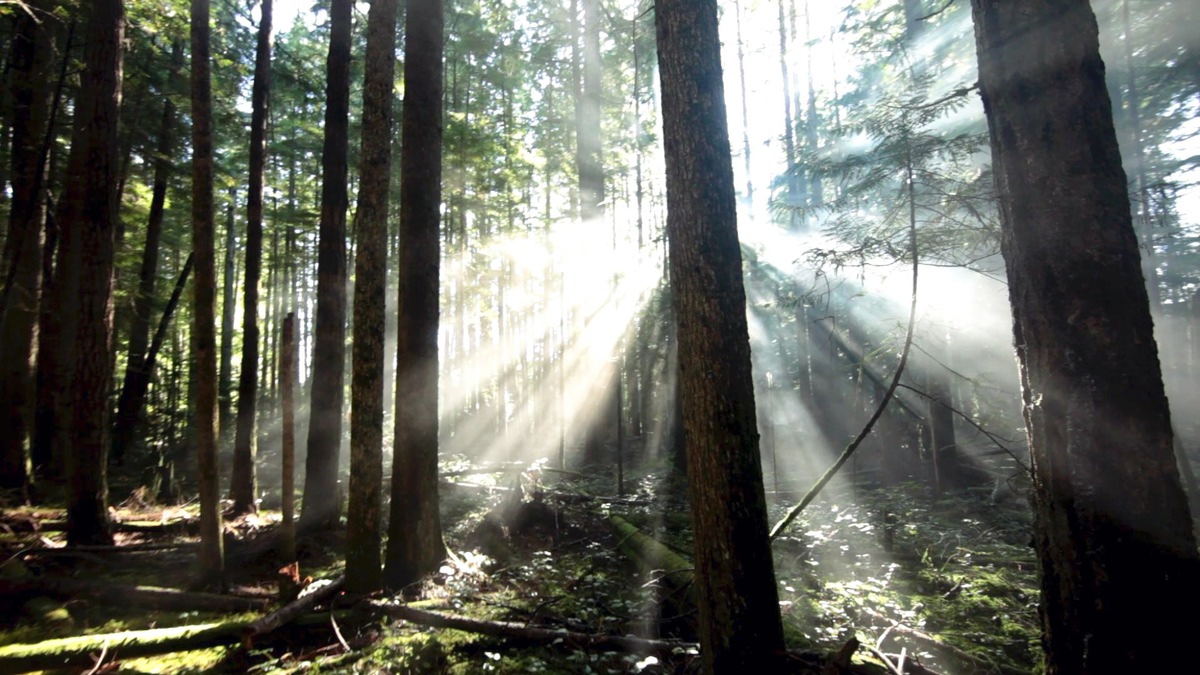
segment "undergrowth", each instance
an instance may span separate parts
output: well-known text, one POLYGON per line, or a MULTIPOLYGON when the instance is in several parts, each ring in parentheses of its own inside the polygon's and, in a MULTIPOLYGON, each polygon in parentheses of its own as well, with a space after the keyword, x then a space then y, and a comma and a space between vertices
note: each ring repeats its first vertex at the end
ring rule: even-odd
MULTIPOLYGON (((904 485, 823 499, 810 506, 774 546, 780 601, 789 648, 834 652, 851 636, 884 652, 906 654, 943 673, 1034 673, 1039 655, 1036 580, 1028 510, 1019 504, 992 506, 974 494, 933 500, 919 485, 904 485)), ((629 479, 630 493, 615 502, 572 500, 554 504, 553 525, 481 538, 484 523, 513 489, 537 488, 580 495, 613 493, 610 477, 526 472, 523 480, 510 471, 470 476, 474 488, 446 488, 441 496, 446 539, 455 556, 421 589, 422 607, 479 619, 564 628, 577 632, 657 635, 661 608, 657 605, 653 571, 640 570, 621 554, 605 516, 615 513, 686 556, 692 531, 681 482, 646 473, 629 479)), ((300 638, 253 650, 218 648, 124 662, 123 672, 388 673, 639 673, 694 672, 696 651, 681 650, 664 662, 638 655, 589 652, 564 643, 536 647, 454 630, 436 630, 370 615, 340 622, 338 637, 330 626, 310 629, 300 638)), ((232 619, 236 617, 142 611, 82 603, 68 604, 71 621, 51 626, 6 618, 0 628, 0 644, 37 641, 51 637, 232 619)), ((41 569, 34 572, 74 572, 88 579, 179 587, 187 555, 165 553, 75 561, 75 569, 41 569)), ((324 578, 338 573, 341 539, 333 538, 307 548, 304 573, 324 578)), ((270 593, 270 566, 243 570, 242 588, 270 593)), ((268 531, 278 514, 264 513, 243 528, 268 531)), ((129 520, 162 516, 149 505, 142 511, 121 514, 129 520)), ((62 518, 62 511, 42 509, 31 514, 42 521, 62 518)), ((772 505, 772 520, 782 516, 788 504, 772 505)), ((471 469, 458 458, 450 471, 471 469)))

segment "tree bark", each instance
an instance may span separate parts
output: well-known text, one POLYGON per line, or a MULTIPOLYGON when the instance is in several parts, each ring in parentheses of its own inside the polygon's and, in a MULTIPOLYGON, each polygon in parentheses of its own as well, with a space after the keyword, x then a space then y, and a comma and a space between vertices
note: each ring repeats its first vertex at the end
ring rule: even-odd
POLYGON ((290 562, 296 559, 296 537, 294 517, 295 489, 295 402, 294 390, 296 383, 296 339, 295 335, 296 317, 293 311, 285 317, 282 327, 279 377, 282 412, 281 417, 282 426, 281 435, 282 472, 281 481, 281 556, 284 561, 290 562))
POLYGON ((690 498, 694 530, 702 665, 705 673, 772 672, 782 669, 784 646, 772 558, 767 536, 766 506, 758 446, 741 255, 737 236, 736 203, 721 70, 716 1, 659 0, 656 4, 656 23, 661 81, 668 206, 667 221, 671 279, 679 333, 679 359, 690 498))
POLYGON ((51 115, 51 95, 53 84, 50 75, 57 26, 38 20, 33 11, 44 10, 45 2, 34 2, 32 11, 16 13, 10 77, 12 153, 11 157, 12 197, 8 212, 8 227, 0 267, 4 274, 3 293, 0 303, 0 402, 9 412, 7 431, 0 436, 0 489, 24 488, 29 478, 26 442, 31 434, 35 409, 34 339, 40 301, 42 230, 45 217, 44 178, 47 153, 44 140, 51 115))
POLYGON ((439 219, 441 196, 443 12, 442 0, 409 0, 406 15, 405 97, 402 115, 400 284, 398 300, 399 317, 395 436, 389 531, 384 578, 385 585, 399 590, 433 571, 445 557, 438 503, 438 349, 440 248, 439 219))
POLYGON ((233 514, 256 512, 256 490, 255 467, 256 448, 255 421, 258 394, 259 334, 258 311, 263 247, 264 173, 270 80, 272 13, 272 0, 262 0, 258 33, 254 82, 252 86, 252 113, 250 137, 245 273, 244 281, 242 359, 239 379, 235 438, 230 487, 233 514))
POLYGON ((1194 640, 1194 621, 1180 620, 1168 607, 1190 608, 1200 600, 1200 561, 1172 445, 1172 432, 1123 169, 1121 165, 1094 15, 1085 0, 973 0, 982 96, 990 133, 1002 227, 1001 246, 1006 261, 1034 482, 1035 529, 1041 576, 1043 629, 1049 675, 1187 671, 1193 665, 1189 654, 1165 646, 1194 640))
POLYGON ((71 356, 73 374, 68 406, 70 425, 70 443, 67 458, 68 494, 68 540, 71 545, 112 543, 107 509, 108 393, 111 377, 110 341, 112 328, 114 243, 118 212, 117 177, 117 135, 120 101, 124 27, 124 9, 121 0, 97 0, 92 4, 84 72, 81 80, 67 169, 67 181, 59 219, 67 252, 66 264, 75 285, 70 306, 60 306, 60 312, 69 312, 77 323, 71 356))
POLYGON ((231 427, 232 411, 232 365, 237 271, 235 261, 237 244, 234 208, 237 200, 236 190, 230 188, 226 208, 226 222, 223 261, 220 339, 217 386, 218 408, 218 447, 227 438, 231 427))
POLYGON ((217 447, 217 381, 215 318, 215 264, 213 186, 213 156, 210 51, 210 10, 208 0, 191 0, 191 59, 192 139, 192 226, 195 268, 193 286, 193 328, 191 334, 191 349, 195 386, 195 421, 201 517, 200 575, 207 580, 217 580, 224 576, 224 563, 217 447))
POLYGON ((391 170, 391 143, 380 139, 391 139, 398 1, 394 0, 374 0, 368 19, 366 66, 363 96, 363 126, 359 193, 355 228, 357 236, 354 300, 351 432, 351 461, 347 523, 346 584, 349 591, 365 593, 381 588, 381 563, 382 526, 384 345, 386 329, 387 227, 391 170))
POLYGON ((340 514, 342 494, 338 484, 344 394, 346 295, 346 253, 347 169, 352 1, 333 0, 330 11, 331 34, 327 65, 325 131, 322 159, 323 178, 318 255, 317 310, 312 364, 310 421, 305 472, 304 506, 299 528, 305 532, 336 525, 340 514))

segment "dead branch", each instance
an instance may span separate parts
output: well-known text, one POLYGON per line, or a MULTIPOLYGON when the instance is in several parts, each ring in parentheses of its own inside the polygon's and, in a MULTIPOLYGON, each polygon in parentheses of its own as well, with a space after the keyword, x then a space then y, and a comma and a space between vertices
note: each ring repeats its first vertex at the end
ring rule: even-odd
POLYGON ((344 575, 332 580, 326 580, 315 582, 302 592, 297 599, 266 616, 255 621, 246 628, 244 637, 248 643, 257 636, 271 632, 309 611, 313 607, 332 598, 339 593, 344 583, 344 575))

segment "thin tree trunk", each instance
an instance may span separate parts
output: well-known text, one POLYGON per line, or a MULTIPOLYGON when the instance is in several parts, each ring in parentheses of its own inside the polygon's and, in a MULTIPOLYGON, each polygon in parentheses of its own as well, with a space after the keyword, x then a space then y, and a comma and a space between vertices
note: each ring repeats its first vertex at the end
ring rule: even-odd
POLYGON ((34 374, 34 339, 40 301, 42 229, 46 214, 43 190, 47 149, 43 141, 52 116, 51 103, 52 82, 50 75, 55 42, 56 25, 38 21, 32 11, 44 9, 40 1, 29 14, 18 12, 13 39, 13 64, 10 70, 12 109, 12 196, 0 270, 4 271, 3 295, 0 304, 0 401, 9 412, 6 432, 0 435, 0 488, 24 488, 29 478, 25 448, 34 420, 36 389, 34 374))
POLYGON ((1125 71, 1127 88, 1124 98, 1128 113, 1129 129, 1134 164, 1132 171, 1134 175, 1137 198, 1136 219, 1136 230, 1142 243, 1142 268, 1150 298, 1152 313, 1162 305, 1161 290, 1157 275, 1155 240, 1153 232, 1147 170, 1140 110, 1141 103, 1133 61, 1133 50, 1129 2, 1122 0, 1122 18, 1125 71))
POLYGON ((218 439, 226 439, 231 428, 232 410, 232 364, 237 273, 235 261, 237 245, 234 208, 236 201, 236 191, 230 188, 226 210, 226 224, 222 284, 221 324, 218 375, 218 396, 219 408, 218 439))
POLYGON ((740 0, 735 0, 737 52, 742 122, 743 160, 746 185, 745 200, 752 214, 754 194, 751 160, 751 149, 749 131, 748 99, 746 81, 745 56, 742 22, 742 8, 740 0))
MULTIPOLYGON (((132 432, 140 415, 150 369, 146 364, 151 316, 155 302, 159 252, 168 182, 173 165, 171 154, 175 144, 174 127, 177 122, 174 102, 171 96, 165 94, 158 139, 153 159, 154 173, 152 184, 152 196, 141 263, 138 288, 134 298, 126 371, 118 403, 113 435, 112 453, 115 460, 121 463, 132 440, 132 432), (136 390, 141 386, 140 401, 136 390)), ((174 80, 183 69, 183 42, 175 41, 172 50, 170 80, 174 80)))
POLYGON ((192 199, 192 221, 195 273, 193 284, 193 328, 191 334, 191 360, 195 385, 195 420, 201 514, 201 545, 199 554, 200 574, 206 580, 221 580, 224 575, 224 565, 217 444, 217 380, 215 321, 215 267, 213 181, 213 157, 210 49, 210 10, 208 0, 191 0, 191 74, 193 170, 192 199))
POLYGON ((283 321, 281 340, 280 371, 280 390, 282 410, 281 452, 282 456, 281 499, 281 556, 284 561, 294 561, 296 557, 296 532, 294 515, 295 489, 295 401, 296 369, 296 314, 290 311, 283 321))
POLYGON ((786 18, 784 0, 778 0, 778 29, 779 35, 781 80, 783 89, 785 129, 784 133, 786 168, 786 182, 785 205, 789 213, 789 225, 794 228, 798 226, 799 222, 796 212, 800 181, 796 172, 797 164, 794 116, 792 106, 792 98, 787 49, 788 36, 785 22, 786 18))
POLYGON ((259 333, 258 312, 263 247, 264 173, 266 154, 266 126, 269 102, 272 16, 272 0, 263 0, 258 30, 255 77, 252 89, 252 113, 250 137, 245 276, 244 282, 242 360, 239 377, 236 430, 230 488, 233 514, 256 512, 255 456, 256 452, 255 417, 258 394, 259 333))
POLYGON ((60 67, 42 149, 46 167, 43 179, 47 186, 42 195, 45 201, 45 232, 41 255, 41 280, 37 333, 38 344, 35 371, 36 391, 30 454, 35 472, 42 478, 61 477, 65 471, 65 464, 61 455, 56 454, 54 443, 56 424, 57 404, 63 372, 62 357, 65 347, 59 339, 61 332, 58 310, 60 297, 56 291, 55 270, 59 233, 50 187, 50 176, 54 175, 57 155, 53 141, 57 118, 71 60, 70 55, 76 22, 73 18, 68 26, 60 61, 60 67))

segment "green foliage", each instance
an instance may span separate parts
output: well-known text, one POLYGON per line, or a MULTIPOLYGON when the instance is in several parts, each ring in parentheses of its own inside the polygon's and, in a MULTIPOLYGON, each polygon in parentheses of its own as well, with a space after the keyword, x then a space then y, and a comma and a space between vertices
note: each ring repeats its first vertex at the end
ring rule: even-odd
POLYGON ((1035 561, 1028 544, 1030 517, 1027 509, 1018 507, 988 508, 971 496, 929 503, 921 488, 907 484, 891 490, 860 494, 858 505, 839 500, 809 507, 793 531, 803 533, 781 539, 776 545, 776 570, 786 622, 799 643, 832 650, 844 642, 846 629, 855 630, 864 643, 873 644, 889 636, 924 661, 947 673, 973 667, 973 672, 1026 673, 1040 660, 1035 561), (911 637, 916 630, 950 646, 944 649, 928 640, 911 637))

